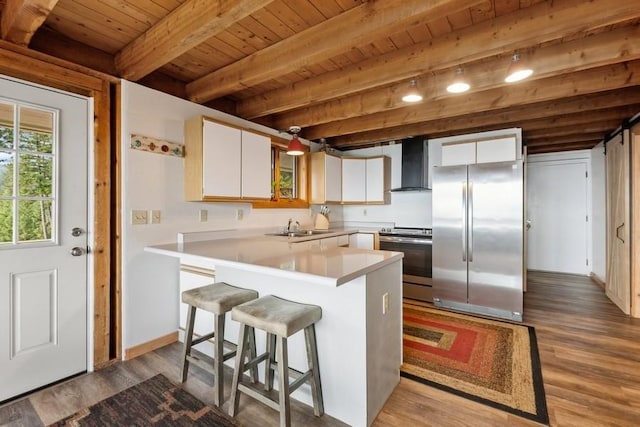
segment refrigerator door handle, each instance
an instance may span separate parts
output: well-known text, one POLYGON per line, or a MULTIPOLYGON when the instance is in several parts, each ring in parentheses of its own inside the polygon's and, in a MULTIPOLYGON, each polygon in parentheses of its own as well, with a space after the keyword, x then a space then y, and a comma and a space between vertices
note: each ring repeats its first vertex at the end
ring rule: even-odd
POLYGON ((467 230, 468 238, 468 245, 467 247, 469 262, 473 262, 473 183, 471 180, 468 184, 468 232, 467 230))
POLYGON ((462 245, 462 261, 467 262, 467 227, 467 182, 463 180, 462 185, 462 228, 461 226, 462 234, 462 239, 461 237, 462 245))

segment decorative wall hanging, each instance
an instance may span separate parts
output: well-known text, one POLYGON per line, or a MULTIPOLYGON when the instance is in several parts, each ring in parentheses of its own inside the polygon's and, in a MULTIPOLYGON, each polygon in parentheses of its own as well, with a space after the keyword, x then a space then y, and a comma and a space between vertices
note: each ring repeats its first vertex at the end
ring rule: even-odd
POLYGON ((184 145, 150 137, 133 134, 131 136, 131 143, 130 147, 134 149, 168 155, 179 157, 184 157, 184 145))

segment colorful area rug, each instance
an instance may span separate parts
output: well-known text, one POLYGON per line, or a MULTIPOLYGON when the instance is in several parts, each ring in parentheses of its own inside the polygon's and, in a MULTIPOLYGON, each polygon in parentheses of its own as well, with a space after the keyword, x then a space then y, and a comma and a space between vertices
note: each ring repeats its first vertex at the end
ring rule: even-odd
POLYGON ((173 384, 163 375, 157 375, 150 379, 95 404, 51 425, 56 427, 61 426, 168 426, 211 426, 232 427, 237 425, 233 420, 219 410, 206 405, 180 387, 173 384))
POLYGON ((545 424, 549 423, 535 334, 533 327, 496 321, 405 303, 403 307, 403 364, 401 368, 402 376, 491 406, 545 424))

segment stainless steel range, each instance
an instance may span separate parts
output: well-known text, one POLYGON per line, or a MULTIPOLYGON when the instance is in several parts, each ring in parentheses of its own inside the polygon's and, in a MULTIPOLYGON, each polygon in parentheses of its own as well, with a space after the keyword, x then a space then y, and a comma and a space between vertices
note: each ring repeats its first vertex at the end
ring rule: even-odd
POLYGON ((431 289, 432 279, 432 230, 428 228, 395 227, 397 228, 384 228, 379 232, 380 238, 380 250, 386 250, 404 252, 403 265, 403 297, 426 301, 432 301, 432 294, 431 289))

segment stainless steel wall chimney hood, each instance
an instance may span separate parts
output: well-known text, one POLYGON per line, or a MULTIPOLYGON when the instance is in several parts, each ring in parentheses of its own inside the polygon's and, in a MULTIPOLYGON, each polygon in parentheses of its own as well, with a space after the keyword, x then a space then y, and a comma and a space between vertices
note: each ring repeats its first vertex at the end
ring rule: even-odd
POLYGON ((402 140, 401 187, 389 190, 393 192, 406 191, 425 191, 431 189, 429 178, 429 165, 428 142, 427 138, 423 136, 418 136, 402 140))

